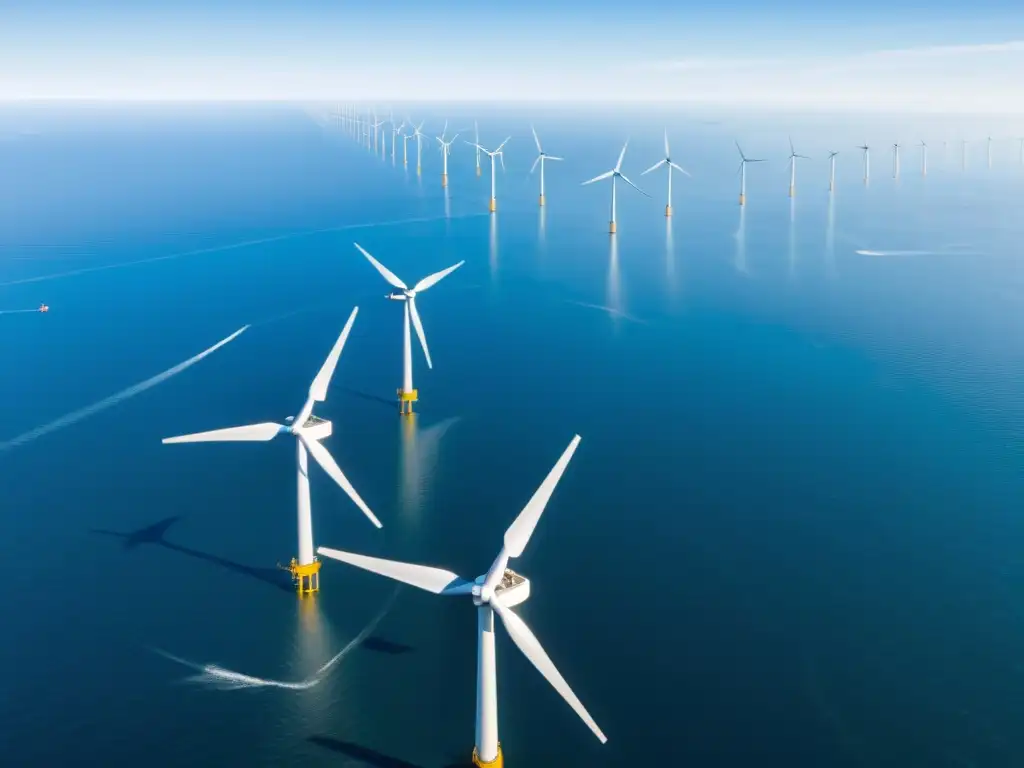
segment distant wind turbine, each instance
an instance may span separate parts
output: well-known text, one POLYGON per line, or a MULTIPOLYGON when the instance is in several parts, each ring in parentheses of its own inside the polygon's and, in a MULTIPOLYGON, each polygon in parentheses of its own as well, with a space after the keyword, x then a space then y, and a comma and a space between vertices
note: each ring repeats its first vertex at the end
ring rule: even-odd
POLYGON ((651 172, 664 165, 668 167, 668 183, 667 202, 665 210, 665 217, 672 217, 672 173, 673 169, 679 171, 690 178, 691 174, 671 160, 669 143, 666 130, 664 133, 664 147, 665 157, 640 174, 641 176, 651 172))
POLYGON ((796 159, 810 159, 807 157, 796 153, 791 138, 789 140, 791 148, 791 153, 789 157, 790 163, 790 170, 791 176, 789 190, 789 197, 795 197, 796 167, 796 159))
POLYGON ((413 134, 407 134, 403 133, 401 137, 402 137, 403 141, 403 166, 407 167, 408 163, 408 156, 407 148, 408 142, 414 138, 413 134))
POLYGON ((442 187, 447 187, 448 181, 447 166, 448 156, 450 155, 451 145, 459 134, 457 133, 450 139, 446 143, 445 138, 447 127, 447 119, 440 137, 434 137, 440 142, 440 148, 443 158, 442 187))
POLYGON ((990 170, 992 166, 992 138, 990 135, 987 139, 987 165, 990 170))
POLYGON ((383 120, 377 120, 374 114, 373 131, 373 144, 374 154, 377 151, 379 142, 379 130, 382 125, 387 121, 383 120))
POLYGON ((898 178, 900 170, 899 156, 899 152, 900 146, 897 142, 892 145, 893 151, 893 178, 898 178))
POLYGON ((479 141, 479 133, 477 120, 474 120, 474 146, 476 147, 475 152, 476 174, 477 178, 481 176, 480 154, 479 141))
POLYGON ((829 191, 830 193, 834 192, 835 186, 835 159, 838 153, 837 151, 830 151, 828 157, 830 164, 829 191))
POLYGON ((621 173, 621 167, 628 144, 628 138, 621 151, 615 167, 611 170, 582 183, 582 185, 588 185, 607 178, 612 178, 611 217, 609 227, 609 233, 615 235, 617 230, 616 215, 616 199, 617 195, 616 188, 616 181, 620 178, 639 192, 644 195, 650 197, 647 193, 642 190, 621 173))
POLYGON ((467 142, 486 154, 490 157, 491 163, 491 195, 489 203, 489 211, 492 213, 496 212, 496 172, 495 157, 499 159, 504 170, 503 152, 502 149, 511 137, 509 136, 493 151, 488 150, 478 143, 467 142))
POLYGON ((395 124, 392 120, 392 132, 393 136, 392 147, 392 161, 394 166, 396 158, 396 149, 397 139, 402 132, 405 124, 404 121, 399 124, 395 124))
POLYGON ((546 154, 543 150, 534 126, 531 125, 531 130, 539 153, 532 166, 530 173, 534 172, 539 162, 540 165, 540 185, 539 206, 544 206, 545 202, 544 165, 546 160, 562 161, 563 158, 546 154))
POLYGON ((870 158, 869 153, 870 147, 866 144, 858 146, 863 151, 864 169, 864 175, 863 180, 866 186, 869 182, 870 174, 870 158))
POLYGON ((922 151, 922 177, 927 176, 927 172, 928 164, 927 166, 928 156, 928 145, 922 140, 919 145, 922 151))
POLYGON ((416 140, 417 148, 417 166, 416 171, 417 175, 421 175, 422 143, 422 139, 424 135, 421 131, 424 121, 422 121, 419 125, 415 127, 413 136, 416 140))
POLYGON ((746 197, 746 165, 749 163, 764 162, 764 159, 754 159, 746 157, 737 140, 736 146, 741 158, 741 161, 739 169, 740 181, 739 206, 744 206, 746 197))

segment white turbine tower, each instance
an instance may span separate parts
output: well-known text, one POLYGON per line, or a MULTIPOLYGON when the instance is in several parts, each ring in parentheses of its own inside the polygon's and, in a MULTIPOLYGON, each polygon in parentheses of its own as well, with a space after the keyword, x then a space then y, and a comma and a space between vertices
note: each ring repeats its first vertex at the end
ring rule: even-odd
POLYGON ((609 178, 612 180, 612 192, 609 231, 610 234, 616 234, 617 228, 616 212, 617 208, 617 179, 621 178, 625 182, 645 196, 650 197, 647 193, 642 190, 625 176, 621 171, 621 167, 628 144, 628 138, 621 151, 615 167, 611 170, 584 182, 580 185, 588 185, 609 178))
POLYGON ((789 197, 795 197, 796 168, 796 159, 809 159, 808 157, 800 155, 795 152, 791 138, 789 140, 791 148, 791 153, 789 157, 790 163, 790 176, 789 197))
POLYGON ((420 317, 415 304, 416 295, 426 290, 463 265, 464 261, 424 278, 410 288, 357 243, 353 244, 363 254, 384 278, 387 282, 398 290, 386 295, 388 299, 405 302, 403 346, 403 381, 402 388, 398 390, 400 413, 412 413, 412 403, 418 400, 418 391, 413 387, 412 366, 412 351, 410 325, 411 320, 423 350, 429 368, 433 367, 420 317))
POLYGON ((441 136, 435 138, 440 142, 440 148, 443 158, 442 187, 447 187, 448 183, 447 163, 451 150, 451 145, 459 134, 457 133, 450 139, 446 143, 445 138, 447 127, 447 119, 441 136))
POLYGON ((387 121, 383 120, 377 120, 374 114, 374 121, 372 125, 373 129, 373 149, 375 154, 379 144, 379 128, 387 121))
POLYGON ((493 151, 488 150, 478 143, 466 142, 489 156, 491 161, 491 194, 489 204, 489 211, 492 213, 496 212, 496 172, 495 157, 499 157, 503 171, 505 167, 503 159, 503 153, 502 149, 511 137, 509 136, 493 151))
POLYGON ((404 121, 396 125, 392 120, 392 132, 393 136, 392 147, 392 156, 391 158, 394 166, 396 159, 396 149, 397 139, 402 132, 405 124, 404 121))
POLYGON ((919 145, 922 151, 922 175, 923 177, 927 176, 928 164, 928 146, 924 140, 922 140, 919 145))
POLYGON ((318 590, 320 563, 314 556, 307 454, 311 456, 344 491, 377 528, 381 528, 381 524, 340 469, 329 452, 320 442, 332 433, 332 423, 311 414, 315 403, 325 401, 329 384, 358 311, 358 306, 352 312, 343 330, 309 389, 307 400, 297 416, 286 418, 286 425, 268 422, 166 438, 162 439, 163 444, 232 441, 268 441, 280 434, 290 434, 296 438, 297 449, 298 523, 298 558, 293 558, 289 567, 300 593, 318 590))
POLYGON ((539 206, 545 206, 545 182, 544 165, 547 160, 558 161, 563 161, 562 157, 549 155, 543 151, 537 133, 531 124, 531 130, 539 153, 532 166, 530 173, 534 172, 539 162, 540 165, 540 185, 539 206))
POLYGON ((892 145, 893 151, 893 178, 898 179, 900 170, 899 156, 899 152, 900 146, 897 142, 892 145))
POLYGON ((837 151, 830 151, 828 157, 830 163, 829 186, 829 192, 833 193, 835 189, 835 159, 838 153, 837 151))
POLYGON ((415 127, 413 136, 416 140, 417 150, 417 170, 416 168, 417 175, 421 175, 422 145, 422 139, 424 135, 421 131, 424 121, 422 121, 419 125, 415 127))
POLYGON ((476 176, 481 177, 480 153, 479 142, 479 135, 478 124, 476 120, 474 120, 474 142, 475 150, 476 176))
POLYGON ((689 177, 690 173, 675 163, 671 158, 668 137, 667 139, 667 129, 664 134, 664 147, 665 157, 640 174, 642 176, 655 170, 664 165, 668 170, 668 185, 667 202, 665 210, 665 217, 672 217, 672 171, 676 170, 689 177))
POLYGON ((740 181, 739 206, 744 206, 746 197, 746 164, 751 163, 764 162, 764 159, 752 159, 746 157, 737 140, 736 146, 741 158, 741 161, 739 169, 740 181))
POLYGON ((870 157, 869 152, 870 148, 867 144, 857 147, 863 151, 864 169, 864 175, 863 180, 865 185, 869 184, 870 174, 870 157))
POLYGON ((406 134, 402 133, 403 143, 403 165, 407 167, 408 164, 407 149, 408 142, 415 137, 411 134, 406 134))
POLYGON ((499 768, 504 764, 498 733, 496 664, 494 614, 500 619, 512 641, 601 741, 606 742, 606 737, 549 658, 536 637, 512 607, 529 599, 530 581, 507 567, 510 560, 522 555, 556 486, 581 440, 577 435, 504 535, 502 548, 486 573, 469 582, 448 570, 369 557, 322 547, 317 550, 319 554, 433 593, 446 596, 470 596, 477 607, 478 621, 477 696, 475 742, 472 758, 474 766, 499 768))
POLYGON ((992 138, 990 135, 987 139, 987 167, 990 169, 992 166, 992 138))

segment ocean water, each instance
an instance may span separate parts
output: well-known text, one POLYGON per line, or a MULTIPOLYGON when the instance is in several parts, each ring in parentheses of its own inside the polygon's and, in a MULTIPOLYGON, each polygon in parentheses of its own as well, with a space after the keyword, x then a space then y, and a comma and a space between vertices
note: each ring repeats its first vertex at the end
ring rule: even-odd
POLYGON ((487 569, 509 525, 576 432, 583 440, 517 568, 532 580, 532 599, 517 609, 610 739, 602 746, 498 629, 500 736, 508 765, 1008 766, 1024 762, 1024 610, 1021 438, 1024 434, 1024 274, 1019 259, 1024 172, 1013 144, 970 144, 965 168, 955 130, 929 133, 929 175, 920 175, 919 128, 892 121, 849 126, 804 118, 535 112, 514 109, 418 108, 432 137, 447 116, 458 131, 444 193, 436 140, 424 145, 423 176, 368 153, 314 107, 4 107, 0 121, 0 312, 50 305, 49 314, 0 314, 0 558, 5 588, 0 591, 0 744, 6 765, 327 765, 435 768, 465 764, 473 745, 476 616, 469 601, 440 599, 328 560, 318 596, 299 601, 274 565, 296 555, 292 444, 161 445, 166 436, 294 415, 353 305, 361 308, 321 414, 335 425, 326 445, 385 526, 376 531, 318 468, 311 471, 316 544, 449 568, 471 578, 487 569), (401 311, 354 241, 408 282, 465 259, 465 265, 418 300, 435 367, 413 350, 419 414, 403 421, 393 398, 401 376, 401 311), (469 146, 475 116, 486 147, 511 134, 494 217, 486 213, 489 168, 477 179, 469 146), (158 652, 269 681, 300 683, 342 652, 318 685, 225 687, 187 680, 197 671, 158 652), (607 236, 609 186, 579 183, 612 167, 628 136, 624 173, 653 197, 619 186, 619 235, 607 236), (79 412, 179 364, 249 323, 251 328, 214 354, 131 397, 79 412), (665 175, 639 173, 659 159, 666 124, 675 158, 693 177, 675 179, 672 220, 664 216, 665 175), (538 209, 531 120, 549 152, 567 159, 547 166, 547 208, 538 209), (747 208, 739 209, 736 140, 763 163, 749 168, 747 208), (788 199, 787 135, 803 155, 795 199, 788 199), (836 194, 828 196, 826 151, 838 149, 836 194), (872 145, 871 184, 864 185, 859 143, 872 145), (899 181, 885 147, 904 142, 899 181))

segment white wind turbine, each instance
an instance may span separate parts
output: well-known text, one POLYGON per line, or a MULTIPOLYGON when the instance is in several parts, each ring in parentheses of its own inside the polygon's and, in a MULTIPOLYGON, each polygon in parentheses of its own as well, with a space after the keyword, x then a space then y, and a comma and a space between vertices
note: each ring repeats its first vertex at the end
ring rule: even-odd
POLYGON ((322 367, 310 386, 307 399, 298 415, 285 420, 287 425, 268 422, 166 438, 162 439, 163 444, 232 441, 268 441, 280 434, 290 434, 296 438, 297 449, 298 523, 298 558, 291 561, 289 568, 300 592, 318 590, 320 562, 314 557, 308 463, 309 454, 343 490, 376 527, 381 528, 381 524, 340 469, 329 452, 320 442, 332 433, 332 423, 313 415, 312 411, 315 403, 325 401, 329 384, 358 311, 357 306, 353 311, 322 367))
POLYGON ((396 158, 396 149, 397 139, 402 132, 405 124, 404 121, 399 124, 395 124, 392 120, 392 132, 393 136, 392 147, 392 156, 391 158, 394 166, 396 158))
POLYGON ((479 140, 479 133, 477 120, 474 120, 474 134, 475 158, 476 176, 481 177, 480 153, 479 140))
POLYGON ((870 148, 867 144, 857 147, 863 151, 864 167, 864 181, 865 185, 869 183, 870 173, 870 157, 869 152, 870 148))
POLYGON ((562 157, 549 155, 543 151, 537 133, 531 124, 531 130, 539 153, 532 166, 530 172, 532 175, 539 162, 540 166, 540 188, 539 205, 544 207, 545 203, 544 164, 547 160, 558 161, 563 161, 562 157))
POLYGON ((377 151, 379 143, 379 128, 387 121, 376 119, 376 115, 374 115, 374 121, 372 125, 373 129, 373 144, 374 154, 377 151))
POLYGON ((447 187, 448 181, 447 164, 451 149, 452 144, 459 134, 457 133, 450 139, 446 143, 445 138, 448 123, 446 119, 441 136, 435 138, 440 142, 440 148, 443 158, 442 187, 447 187))
POLYGON ((384 278, 387 282, 398 290, 386 295, 388 299, 405 302, 403 346, 403 381, 402 388, 398 390, 400 413, 412 413, 412 403, 418 399, 418 391, 413 387, 410 318, 415 329, 425 356, 428 368, 432 368, 432 363, 420 317, 415 304, 416 295, 426 290, 463 265, 464 261, 424 278, 410 288, 357 243, 353 244, 363 254, 384 278))
POLYGON ((900 146, 897 142, 892 145, 893 151, 893 178, 898 179, 900 170, 899 153, 900 146))
POLYGON ((791 139, 790 137, 789 141, 791 148, 791 153, 789 157, 790 163, 790 174, 791 174, 789 190, 789 197, 795 197, 796 168, 796 159, 810 159, 807 157, 796 153, 791 139))
POLYGON ((498 735, 496 663, 494 613, 498 615, 512 641, 601 741, 606 742, 606 737, 554 665, 531 630, 512 608, 529 598, 530 581, 508 567, 509 560, 522 555, 556 486, 580 442, 577 434, 535 493, 505 533, 501 550, 485 574, 468 581, 447 570, 365 556, 322 547, 317 550, 319 554, 433 593, 446 596, 470 596, 477 607, 478 621, 477 695, 475 744, 472 759, 475 766, 503 766, 503 756, 498 735))
POLYGON ((664 134, 664 147, 665 157, 640 174, 642 176, 655 170, 662 166, 667 166, 668 172, 668 185, 667 202, 665 210, 665 217, 672 217, 672 173, 673 169, 678 171, 689 177, 690 173, 675 163, 671 158, 668 137, 667 139, 667 129, 664 134))
POLYGON ((987 139, 987 167, 990 169, 992 166, 992 138, 990 135, 987 139))
POLYGON ((503 146, 512 138, 509 136, 493 151, 488 150, 478 143, 466 142, 489 156, 491 161, 491 194, 489 204, 489 211, 492 213, 496 212, 496 174, 495 157, 499 157, 503 170, 505 169, 503 158, 503 146))
POLYGON ((621 151, 615 167, 611 170, 584 182, 580 185, 588 185, 609 178, 612 180, 612 191, 609 233, 616 234, 617 228, 616 214, 617 202, 617 190, 616 181, 620 178, 625 182, 645 196, 650 197, 649 195, 628 179, 625 175, 621 173, 621 167, 628 144, 628 138, 621 151))
POLYGON ((741 162, 739 168, 740 182, 739 205, 744 207, 746 195, 746 164, 751 163, 765 162, 765 159, 752 159, 746 157, 737 140, 736 146, 741 158, 741 162))
POLYGON ((403 165, 406 166, 408 165, 407 148, 408 142, 415 137, 411 134, 404 134, 403 132, 402 136, 403 142, 403 165))
POLYGON ((830 151, 828 157, 830 164, 829 187, 829 192, 833 194, 835 187, 835 159, 838 153, 837 151, 830 151))
POLYGON ((922 140, 919 145, 922 151, 922 177, 927 176, 928 162, 928 146, 924 140, 922 140))
POLYGON ((421 175, 422 145, 422 139, 424 135, 421 131, 424 121, 422 121, 419 125, 415 127, 413 136, 416 140, 417 150, 417 170, 416 168, 417 175, 421 175))

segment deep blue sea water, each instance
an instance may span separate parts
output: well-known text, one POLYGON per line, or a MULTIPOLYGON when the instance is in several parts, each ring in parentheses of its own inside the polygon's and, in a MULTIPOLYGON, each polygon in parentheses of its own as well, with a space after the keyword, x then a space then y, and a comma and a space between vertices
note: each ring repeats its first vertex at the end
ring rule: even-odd
POLYGON ((327 561, 316 599, 297 600, 273 566, 295 555, 294 447, 284 438, 269 444, 162 446, 161 437, 293 415, 353 306, 361 308, 321 414, 335 425, 326 445, 385 525, 377 532, 319 469, 311 472, 317 544, 446 567, 470 578, 487 569, 507 527, 576 432, 583 440, 517 569, 532 579, 533 597, 518 610, 610 739, 603 747, 499 630, 499 730, 509 766, 1008 766, 1024 763, 1024 635, 1020 441, 1024 433, 1024 272, 1019 259, 1024 168, 1004 141, 990 169, 979 144, 962 170, 958 145, 932 142, 928 178, 920 177, 915 131, 781 119, 479 110, 481 141, 490 147, 511 133, 495 216, 487 215, 488 177, 475 178, 467 108, 424 112, 432 136, 447 116, 463 134, 453 148, 445 197, 436 142, 424 146, 424 177, 373 156, 319 114, 291 107, 30 107, 0 111, 0 311, 51 305, 49 314, 0 314, 0 563, 5 587, 0 592, 0 744, 6 765, 328 765, 436 768, 466 761, 473 744, 476 616, 468 601, 442 599, 327 561), (418 300, 435 368, 414 351, 419 414, 403 423, 392 400, 401 375, 401 313, 354 240, 409 283, 465 258, 467 264, 418 300), (183 681, 193 672, 152 649, 270 680, 301 681, 370 627, 319 686, 300 691, 269 687, 227 691, 183 681), (246 324, 253 326, 231 344, 177 376, 73 424, 15 444, 8 442, 176 365, 246 324), (623 169, 652 199, 620 186, 619 235, 607 236, 609 188, 578 183, 611 168, 627 135, 632 136, 623 169), (664 175, 639 173, 658 159, 667 122, 675 159, 694 175, 675 182, 673 220, 664 220, 664 175), (537 210, 531 119, 549 151, 547 209, 537 210), (747 209, 738 209, 735 138, 764 163, 749 170, 747 209), (795 201, 788 199, 787 134, 803 155, 795 201), (827 196, 827 149, 840 149, 835 197, 827 196), (873 145, 871 185, 861 183, 860 142, 873 145), (905 142, 899 182, 884 147, 905 142))

